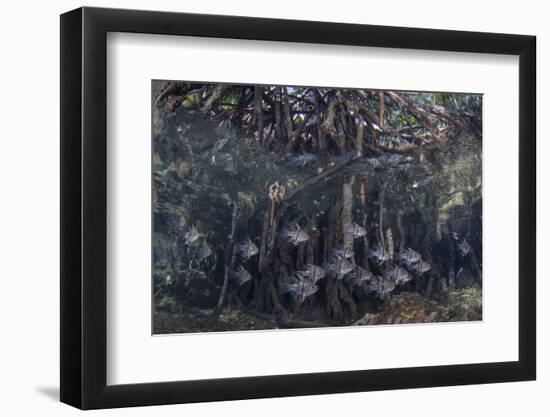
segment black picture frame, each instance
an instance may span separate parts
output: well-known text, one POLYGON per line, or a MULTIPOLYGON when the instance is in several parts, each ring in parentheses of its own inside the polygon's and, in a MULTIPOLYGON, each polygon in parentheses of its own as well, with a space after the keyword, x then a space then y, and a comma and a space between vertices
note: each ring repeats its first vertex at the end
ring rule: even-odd
POLYGON ((61 366, 61 401, 82 409, 89 409, 289 396, 533 380, 536 376, 536 129, 536 38, 531 36, 287 20, 94 8, 85 7, 61 15, 61 366), (519 56, 519 282, 519 361, 505 362, 248 377, 107 386, 107 304, 107 182, 106 41, 108 32, 121 32, 277 41, 514 55, 519 56))

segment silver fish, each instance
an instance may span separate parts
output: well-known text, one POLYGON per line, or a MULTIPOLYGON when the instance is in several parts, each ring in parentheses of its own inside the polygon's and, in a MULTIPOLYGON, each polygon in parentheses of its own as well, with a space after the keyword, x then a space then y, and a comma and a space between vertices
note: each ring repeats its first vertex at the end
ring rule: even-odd
POLYGON ((303 288, 298 299, 302 304, 308 297, 309 297, 314 294, 319 290, 318 286, 314 284, 312 285, 308 285, 306 284, 303 288))
POLYGON ((243 258, 247 259, 247 260, 256 255, 260 252, 257 246, 250 240, 252 239, 248 239, 244 244, 239 244, 238 247, 238 251, 241 255, 243 258))
POLYGON ((366 235, 366 229, 359 225, 355 223, 351 223, 353 224, 348 224, 344 225, 343 230, 344 234, 347 235, 351 236, 355 239, 362 237, 366 235))
POLYGON ((458 248, 459 252, 463 257, 467 255, 471 252, 471 248, 465 238, 463 238, 458 244, 458 248))
POLYGON ((252 275, 243 267, 241 265, 238 271, 234 271, 231 275, 232 278, 238 286, 241 286, 252 279, 252 275))
POLYGON ((376 276, 376 280, 366 286, 367 291, 371 292, 375 292, 379 299, 385 299, 389 293, 390 293, 395 289, 396 285, 394 281, 386 279, 376 276))
POLYGON ((305 270, 301 271, 296 271, 296 275, 301 279, 309 281, 315 283, 325 278, 326 276, 326 271, 322 268, 318 266, 312 264, 308 264, 305 270))
POLYGON ((280 289, 281 287, 281 295, 288 294, 292 295, 290 296, 301 303, 300 304, 304 302, 307 298, 314 294, 318 291, 319 287, 313 283, 308 281, 303 281, 301 282, 296 282, 282 283, 280 289))
POLYGON ((399 266, 395 266, 394 270, 389 271, 387 275, 387 278, 393 281, 397 284, 400 284, 405 283, 409 281, 413 278, 411 274, 406 270, 403 268, 399 266))
POLYGON ((286 230, 286 229, 282 231, 282 235, 288 239, 290 243, 291 243, 295 246, 297 246, 301 243, 305 242, 309 240, 309 236, 308 233, 303 230, 297 225, 296 224, 296 229, 292 231, 290 230, 286 230))
POLYGON ((285 282, 281 282, 279 289, 280 296, 296 290, 297 287, 302 285, 302 282, 298 280, 295 276, 290 276, 285 282))
POLYGON ((303 153, 291 159, 290 162, 291 165, 300 165, 304 166, 308 164, 310 162, 316 159, 315 155, 311 153, 303 153))
POLYGON ((398 154, 391 154, 387 159, 387 163, 390 165, 394 165, 400 163, 403 158, 403 156, 398 154))
POLYGON ((349 282, 356 286, 362 286, 370 282, 377 277, 373 273, 357 265, 355 271, 347 275, 349 282))
POLYGON ((200 238, 204 237, 204 235, 199 232, 197 228, 193 225, 192 224, 189 231, 185 233, 184 238, 184 243, 188 245, 192 245, 198 242, 200 238))
POLYGON ((404 262, 409 265, 411 265, 422 260, 421 255, 417 252, 413 250, 410 248, 406 248, 402 253, 398 254, 398 258, 402 260, 404 262))
POLYGON ((384 248, 376 247, 372 250, 368 250, 368 256, 373 259, 380 265, 389 260, 390 256, 388 252, 384 248))
POLYGON ((199 261, 201 261, 207 258, 212 254, 212 250, 211 248, 206 241, 207 240, 204 240, 201 245, 199 249, 198 254, 199 261))
POLYGON ((344 258, 349 259, 353 258, 354 254, 354 253, 353 249, 347 248, 343 246, 339 246, 335 248, 334 248, 332 252, 333 254, 334 255, 340 258, 344 258))
POLYGON ((361 281, 368 281, 372 280, 375 276, 373 273, 359 266, 356 266, 356 274, 361 281))
POLYGON ((326 270, 330 273, 336 276, 337 279, 343 279, 344 275, 345 275, 353 270, 353 266, 351 262, 344 258, 338 258, 333 261, 333 263, 327 263, 324 265, 326 270))
POLYGON ((431 270, 431 265, 427 262, 422 260, 416 263, 411 268, 421 274, 427 272, 431 270))

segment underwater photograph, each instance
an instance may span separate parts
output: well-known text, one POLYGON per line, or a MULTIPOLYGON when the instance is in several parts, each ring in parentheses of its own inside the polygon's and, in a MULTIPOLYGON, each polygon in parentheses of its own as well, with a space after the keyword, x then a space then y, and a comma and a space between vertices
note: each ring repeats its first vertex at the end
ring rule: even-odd
POLYGON ((152 334, 165 334, 472 321, 482 321, 482 94, 296 86, 233 84, 169 80, 151 81, 152 153, 152 334))

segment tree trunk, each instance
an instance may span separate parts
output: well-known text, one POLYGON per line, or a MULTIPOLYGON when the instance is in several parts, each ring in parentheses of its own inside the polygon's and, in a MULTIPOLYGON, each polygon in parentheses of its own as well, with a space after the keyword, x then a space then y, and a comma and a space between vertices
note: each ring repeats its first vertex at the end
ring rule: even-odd
MULTIPOLYGON (((355 180, 355 176, 351 176, 350 181, 343 184, 342 197, 342 230, 345 225, 351 225, 353 222, 352 214, 353 202, 353 193, 352 188, 355 180)), ((347 234, 343 234, 343 245, 345 249, 349 251, 353 251, 354 247, 354 236, 347 234)), ((353 263, 355 263, 355 257, 352 258, 353 263)))
POLYGON ((379 197, 379 230, 380 248, 385 250, 384 227, 383 229, 384 219, 384 215, 385 193, 385 184, 383 183, 380 188, 379 197))
POLYGON ((322 127, 321 123, 321 106, 322 98, 319 93, 317 89, 314 92, 315 117, 317 136, 318 149, 320 153, 324 153, 327 147, 326 144, 326 139, 325 132, 322 127))
POLYGON ((270 224, 271 216, 271 209, 269 204, 265 212, 262 231, 261 242, 259 252, 259 278, 256 284, 253 296, 255 307, 261 311, 270 312, 284 317, 288 316, 286 310, 282 307, 277 290, 279 280, 288 278, 288 272, 287 265, 290 261, 290 257, 285 256, 285 252, 288 252, 286 245, 277 245, 278 226, 283 215, 284 209, 284 205, 280 206, 276 213, 272 224, 270 224))
POLYGON ((224 279, 221 292, 217 303, 216 310, 219 311, 223 305, 224 300, 227 292, 229 279, 229 275, 235 267, 237 251, 237 245, 235 244, 237 225, 239 214, 239 210, 237 204, 233 202, 233 207, 231 228, 231 232, 229 241, 230 243, 227 250, 231 253, 230 257, 230 261, 228 265, 226 265, 224 273, 224 279))
POLYGON ((381 128, 384 128, 385 123, 384 122, 385 105, 384 92, 380 90, 379 95, 379 123, 381 128))
POLYGON ((255 112, 255 123, 257 127, 258 137, 258 141, 263 141, 264 126, 263 109, 263 87, 259 86, 255 86, 254 96, 255 104, 254 110, 255 112))
POLYGON ((363 155, 363 146, 364 130, 364 126, 362 121, 359 117, 356 120, 356 132, 355 145, 356 155, 359 157, 363 155))
MULTIPOLYGON (((332 297, 334 296, 333 305, 340 305, 340 308, 336 308, 336 310, 343 318, 344 312, 342 308, 342 304, 347 307, 349 314, 353 319, 357 314, 357 308, 354 300, 346 287, 345 287, 342 279, 337 279, 333 286, 332 297)), ((352 189, 355 179, 353 175, 349 181, 343 184, 342 193, 342 205, 341 230, 343 230, 345 226, 353 223, 352 213, 353 205, 353 193, 352 189)), ((346 250, 353 251, 354 247, 354 236, 347 234, 343 234, 343 245, 346 250)), ((350 259, 355 268, 355 256, 350 259)))

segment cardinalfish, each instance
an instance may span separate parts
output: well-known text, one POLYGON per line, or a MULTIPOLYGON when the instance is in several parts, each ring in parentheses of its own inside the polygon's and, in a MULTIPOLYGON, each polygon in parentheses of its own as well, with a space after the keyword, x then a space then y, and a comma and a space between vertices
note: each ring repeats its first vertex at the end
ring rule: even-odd
POLYGON ((420 253, 419 253, 415 251, 410 248, 406 248, 402 253, 398 254, 398 258, 404 262, 408 265, 410 265, 414 264, 422 260, 420 253))
POLYGON ((237 246, 237 250, 240 254, 242 258, 248 260, 259 253, 259 249, 258 248, 251 240, 252 239, 248 239, 244 244, 238 244, 237 246))
POLYGON ((458 242, 457 247, 458 247, 458 251, 463 258, 471 252, 471 247, 463 236, 462 240, 456 232, 453 232, 452 235, 453 239, 457 241, 458 242))
POLYGON ((370 282, 377 277, 371 272, 357 265, 355 270, 347 275, 349 282, 356 286, 360 287, 370 282))
POLYGON ((375 261, 380 265, 389 260, 390 258, 388 251, 381 247, 375 247, 375 249, 371 250, 368 251, 368 256, 375 261))
POLYGON ((404 264, 408 269, 418 273, 418 274, 422 274, 431 270, 431 266, 428 262, 424 261, 419 253, 415 251, 410 248, 408 248, 398 255, 398 257, 404 264))
POLYGON ((327 263, 324 265, 327 272, 331 273, 333 275, 338 279, 343 279, 345 275, 353 270, 353 266, 351 262, 344 258, 336 258, 333 263, 327 263))
POLYGON ((355 223, 351 223, 353 224, 348 224, 344 225, 343 230, 344 234, 350 236, 351 236, 355 239, 365 236, 366 236, 366 229, 359 225, 355 223))
POLYGON ((319 288, 315 283, 308 281, 297 281, 293 282, 281 283, 280 291, 281 295, 288 294, 295 300, 296 300, 301 304, 308 298, 317 292, 319 288))
POLYGON ((296 271, 296 274, 300 279, 315 283, 325 278, 326 276, 326 271, 322 268, 318 266, 312 264, 308 264, 305 270, 300 271, 296 271))
POLYGON ((332 254, 337 257, 340 258, 350 259, 354 257, 354 253, 353 249, 342 246, 337 246, 339 247, 335 247, 332 251, 332 254))
POLYGON ((302 243, 308 241, 310 237, 309 237, 308 233, 301 229, 299 225, 296 225, 296 229, 292 231, 284 229, 282 232, 282 236, 287 238, 289 242, 293 244, 295 246, 297 246, 302 243))
POLYGON ((397 284, 395 285, 402 284, 408 282, 413 278, 411 274, 406 270, 403 268, 399 266, 395 266, 394 270, 389 271, 387 275, 387 278, 395 282, 397 284))
POLYGON ((207 240, 203 240, 198 252, 198 256, 199 262, 202 261, 207 258, 213 253, 211 248, 206 241, 207 240))
POLYGON ((393 281, 388 279, 384 279, 376 275, 376 279, 371 283, 366 286, 366 290, 369 292, 373 292, 382 300, 386 298, 388 294, 390 294, 395 288, 397 284, 393 281))
POLYGON ((204 235, 198 231, 198 229, 193 225, 188 232, 186 232, 183 239, 184 239, 185 244, 189 245, 193 245, 197 243, 204 235))
POLYGON ((290 164, 293 165, 300 165, 304 166, 313 161, 317 158, 314 154, 306 152, 294 157, 290 159, 290 164))
POLYGON ((252 275, 243 267, 241 265, 238 271, 234 271, 229 275, 238 286, 241 286, 252 279, 252 275))
POLYGON ((463 257, 467 255, 471 252, 471 248, 465 238, 464 238, 459 242, 458 246, 459 252, 463 257))
POLYGON ((420 274, 422 274, 431 270, 431 265, 427 262, 422 260, 412 265, 412 269, 420 274))

